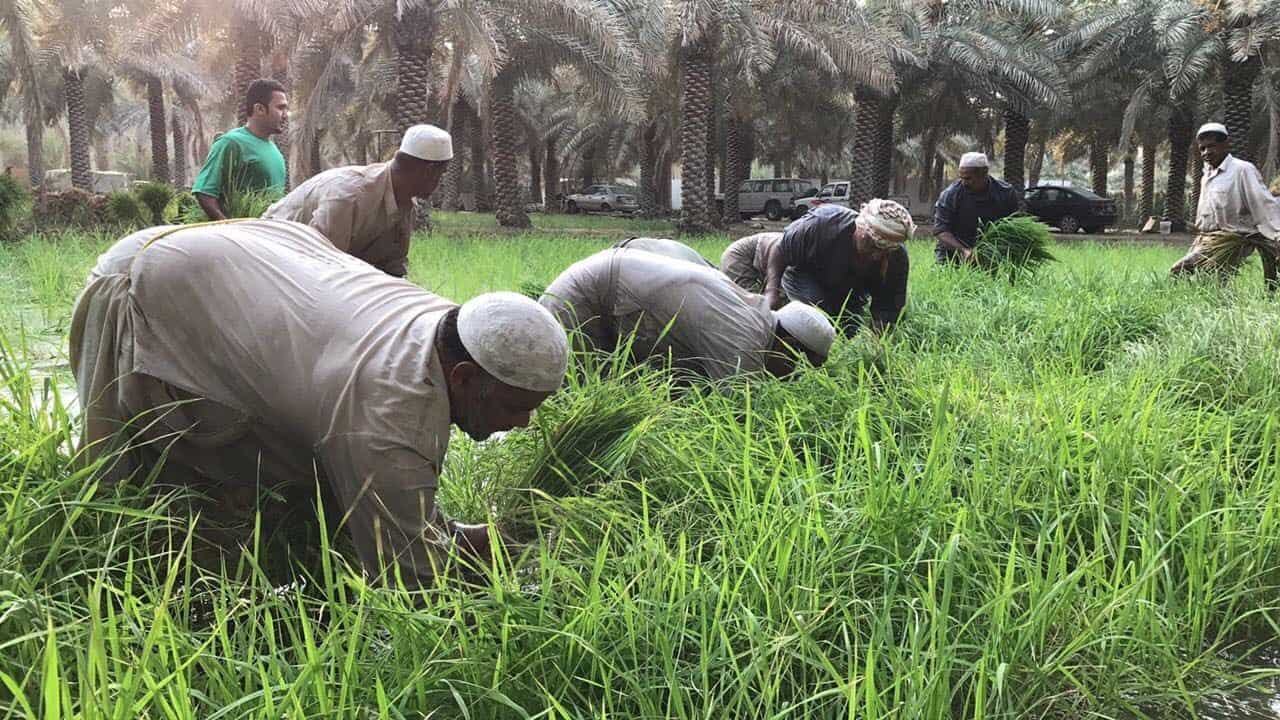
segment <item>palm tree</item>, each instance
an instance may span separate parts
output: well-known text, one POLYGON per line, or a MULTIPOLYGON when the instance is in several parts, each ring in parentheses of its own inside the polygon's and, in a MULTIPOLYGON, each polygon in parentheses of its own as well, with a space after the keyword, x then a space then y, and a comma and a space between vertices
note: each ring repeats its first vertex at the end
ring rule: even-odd
POLYGON ((35 41, 35 32, 38 20, 37 7, 31 0, 0 0, 0 30, 7 35, 9 60, 14 69, 23 98, 23 114, 26 132, 28 168, 29 179, 33 186, 39 187, 43 182, 43 147, 44 103, 37 75, 37 49, 35 41))

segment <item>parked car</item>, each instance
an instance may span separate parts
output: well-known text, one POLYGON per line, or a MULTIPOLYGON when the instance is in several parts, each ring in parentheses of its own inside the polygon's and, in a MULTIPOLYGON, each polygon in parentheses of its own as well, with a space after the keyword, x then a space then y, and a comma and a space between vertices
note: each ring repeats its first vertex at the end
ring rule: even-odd
POLYGON ((795 199, 792 204, 791 217, 796 220, 814 207, 824 204, 835 204, 849 207, 850 180, 840 180, 829 183, 821 188, 815 195, 795 199))
POLYGON ((590 186, 578 193, 568 195, 565 199, 565 211, 571 214, 581 211, 602 211, 606 212, 614 210, 634 211, 638 209, 637 189, 629 186, 600 184, 590 186))
MULTIPOLYGON (((783 178, 746 180, 740 185, 738 193, 739 212, 742 219, 749 219, 756 215, 763 214, 771 220, 780 220, 788 216, 793 202, 796 198, 816 193, 817 183, 809 179, 783 178)), ((723 214, 723 194, 717 192, 716 199, 717 208, 723 214)))
POLYGON ((1026 190, 1024 195, 1027 211, 1049 225, 1057 227, 1064 233, 1073 234, 1082 228, 1089 233, 1101 232, 1105 227, 1116 224, 1117 208, 1114 200, 1101 197, 1087 190, 1054 186, 1037 186, 1026 190))

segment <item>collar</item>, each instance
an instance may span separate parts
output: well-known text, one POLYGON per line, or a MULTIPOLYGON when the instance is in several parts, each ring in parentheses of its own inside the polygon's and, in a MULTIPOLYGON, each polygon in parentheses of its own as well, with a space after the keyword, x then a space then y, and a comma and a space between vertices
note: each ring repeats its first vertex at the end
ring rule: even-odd
POLYGON ((1205 174, 1211 177, 1216 176, 1225 172, 1234 164, 1235 160, 1232 154, 1228 153, 1218 167, 1215 168, 1205 163, 1205 174))
POLYGON ((396 201, 391 172, 391 163, 389 161, 372 166, 370 166, 376 168, 374 175, 385 176, 384 207, 387 213, 392 216, 399 214, 400 210, 396 201))

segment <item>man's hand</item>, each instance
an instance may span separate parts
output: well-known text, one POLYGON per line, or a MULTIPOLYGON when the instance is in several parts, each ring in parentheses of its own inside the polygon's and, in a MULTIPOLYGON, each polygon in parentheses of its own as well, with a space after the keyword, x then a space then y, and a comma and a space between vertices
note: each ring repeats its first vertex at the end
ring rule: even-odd
POLYGON ((770 309, 778 309, 780 305, 780 293, 777 287, 773 288, 765 288, 764 295, 770 309))
POLYGON ((961 249, 961 254, 963 258, 966 263, 976 263, 976 259, 973 252, 973 249, 965 247, 961 249))
POLYGON ((200 207, 211 220, 215 221, 219 221, 227 219, 225 214, 217 197, 198 192, 194 194, 200 207))

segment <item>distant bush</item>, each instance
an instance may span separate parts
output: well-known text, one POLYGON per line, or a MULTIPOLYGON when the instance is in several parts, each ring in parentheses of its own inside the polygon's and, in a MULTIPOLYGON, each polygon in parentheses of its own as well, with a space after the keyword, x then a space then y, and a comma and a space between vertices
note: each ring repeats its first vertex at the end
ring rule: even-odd
POLYGON ((165 224, 165 211, 177 193, 173 187, 165 183, 149 182, 137 186, 134 192, 138 198, 149 210, 149 224, 154 225, 160 225, 165 224))
POLYGON ((38 224, 56 227, 75 227, 88 229, 108 221, 106 209, 107 201, 106 196, 100 196, 75 188, 57 192, 49 192, 38 194, 33 209, 33 214, 38 224))
POLYGON ((9 240, 16 234, 20 219, 26 210, 30 200, 30 194, 16 178, 6 174, 0 174, 0 240, 9 240))

